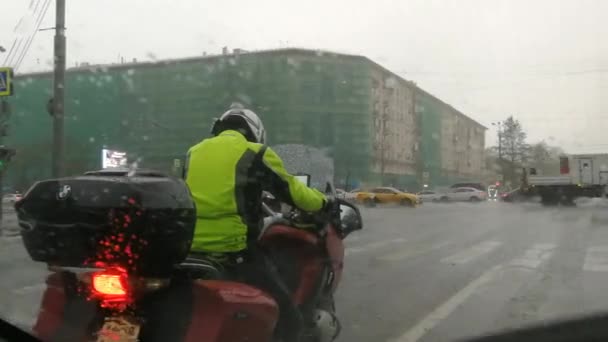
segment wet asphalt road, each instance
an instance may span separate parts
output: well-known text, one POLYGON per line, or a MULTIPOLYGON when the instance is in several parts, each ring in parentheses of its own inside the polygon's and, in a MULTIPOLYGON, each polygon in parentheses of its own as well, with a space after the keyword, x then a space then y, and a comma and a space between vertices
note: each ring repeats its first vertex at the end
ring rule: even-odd
MULTIPOLYGON (((587 200, 572 208, 544 208, 537 204, 507 204, 499 203, 427 205, 414 209, 396 207, 363 209, 365 229, 348 237, 345 271, 336 301, 343 328, 339 341, 389 341, 394 342, 417 341, 452 341, 465 337, 565 316, 608 310, 608 296, 604 293, 608 279, 608 203, 598 200, 587 200)), ((39 304, 45 267, 30 261, 22 247, 19 237, 0 237, 0 315, 25 327, 32 325, 39 304)))
POLYGON ((339 341, 381 341, 410 342, 451 341, 546 320, 608 310, 608 296, 604 293, 608 279, 608 204, 598 200, 583 201, 575 208, 544 208, 537 204, 509 204, 501 203, 429 205, 413 210, 398 208, 381 208, 364 210, 366 229, 350 239, 345 273, 337 304, 345 328, 339 341))

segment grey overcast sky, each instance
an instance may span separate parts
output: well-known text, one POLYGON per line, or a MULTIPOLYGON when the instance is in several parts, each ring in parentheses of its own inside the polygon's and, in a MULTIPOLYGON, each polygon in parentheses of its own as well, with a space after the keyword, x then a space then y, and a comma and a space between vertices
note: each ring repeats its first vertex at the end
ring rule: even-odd
MULTIPOLYGON (((299 47, 365 55, 420 86, 488 127, 488 144, 494 143, 496 133, 490 124, 512 114, 523 123, 531 142, 542 140, 564 147, 568 152, 608 152, 608 96, 601 96, 608 91, 608 22, 605 18, 608 11, 608 1, 600 0, 372 0, 312 0, 302 1, 280 0, 74 0, 67 0, 68 67, 78 62, 105 63, 117 62, 120 58, 144 60, 183 57, 219 52, 223 46, 253 50, 283 47, 299 47)), ((33 30, 38 13, 47 0, 0 0, 3 14, 0 24, 0 45, 9 50, 15 38, 29 36, 33 30)), ((36 36, 18 71, 23 72, 51 69, 53 31, 40 31, 36 36)), ((54 0, 49 0, 51 5, 40 28, 54 26, 54 0)), ((8 52, 0 53, 0 62, 5 59, 8 52)))

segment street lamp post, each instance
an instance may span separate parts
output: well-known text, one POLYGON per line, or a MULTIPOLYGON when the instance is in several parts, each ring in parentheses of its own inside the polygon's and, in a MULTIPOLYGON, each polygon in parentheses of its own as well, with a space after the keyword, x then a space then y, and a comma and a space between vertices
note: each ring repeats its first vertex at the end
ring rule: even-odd
POLYGON ((496 122, 491 122, 492 126, 496 126, 497 128, 498 142, 498 161, 500 169, 501 175, 503 177, 502 181, 504 181, 504 165, 502 159, 502 133, 503 123, 502 121, 498 121, 496 122))
POLYGON ((498 154, 499 160, 502 160, 502 132, 503 122, 501 121, 497 121, 499 122, 493 122, 491 123, 492 125, 497 127, 498 143, 498 154))
POLYGON ((56 0, 56 19, 54 45, 54 66, 53 89, 52 113, 53 117, 52 172, 54 178, 64 176, 65 170, 64 131, 64 105, 66 54, 65 21, 65 0, 56 0))

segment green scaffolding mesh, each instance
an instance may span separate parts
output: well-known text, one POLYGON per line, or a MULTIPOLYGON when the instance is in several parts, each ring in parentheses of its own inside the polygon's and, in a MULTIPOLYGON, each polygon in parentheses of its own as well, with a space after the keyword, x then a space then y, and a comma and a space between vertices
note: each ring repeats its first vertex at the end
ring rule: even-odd
MULTIPOLYGON (((193 58, 180 60, 107 66, 89 66, 68 70, 66 77, 66 169, 70 175, 101 167, 101 149, 108 148, 127 152, 131 162, 137 161, 139 166, 178 174, 176 159, 182 160, 188 148, 208 136, 213 119, 223 113, 233 101, 241 102, 258 113, 266 124, 269 145, 300 144, 324 149, 335 164, 335 180, 338 185, 352 187, 363 183, 379 185, 381 177, 384 183, 410 189, 418 188, 423 183, 444 185, 454 180, 442 175, 441 136, 442 109, 447 105, 417 87, 413 95, 419 133, 419 145, 416 174, 386 174, 382 177, 372 172, 373 119, 372 114, 372 71, 376 64, 363 57, 296 49, 283 49, 273 51, 193 58)), ((9 166, 5 184, 22 191, 36 180, 50 177, 52 119, 46 112, 46 103, 51 96, 52 76, 49 72, 18 76, 14 82, 15 94, 10 100, 13 109, 10 132, 4 143, 17 149, 17 155, 9 166)))
MULTIPOLYGON (((265 122, 270 144, 305 144, 318 147, 328 147, 336 163, 336 177, 366 177, 369 172, 369 156, 371 150, 369 72, 365 58, 317 53, 313 51, 280 50, 272 52, 210 57, 167 62, 99 67, 92 66, 68 71, 66 78, 66 158, 68 174, 78 173, 101 167, 101 149, 105 147, 128 152, 131 161, 138 160, 139 166, 168 171, 172 170, 175 159, 183 159, 188 147, 208 136, 213 118, 219 116, 233 101, 239 101, 256 111, 265 122)), ((52 120, 46 112, 46 103, 50 97, 51 74, 20 75, 15 82, 16 95, 11 99, 13 110, 11 134, 5 141, 19 151, 7 174, 7 182, 20 190, 38 179, 50 177, 50 164, 52 120)))

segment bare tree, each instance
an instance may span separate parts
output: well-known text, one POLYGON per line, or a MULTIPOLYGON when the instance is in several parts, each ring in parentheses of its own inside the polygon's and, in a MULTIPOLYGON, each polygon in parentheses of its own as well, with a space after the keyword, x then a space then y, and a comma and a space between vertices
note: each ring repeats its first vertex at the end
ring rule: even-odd
POLYGON ((513 184, 517 182, 517 172, 522 166, 526 162, 529 149, 529 147, 526 143, 526 135, 519 121, 510 116, 503 123, 500 138, 500 144, 502 147, 502 160, 498 161, 501 163, 501 168, 506 180, 509 180, 513 184))

